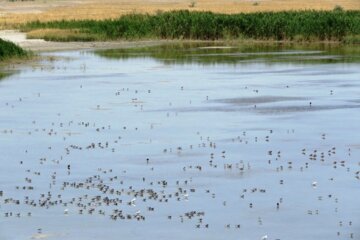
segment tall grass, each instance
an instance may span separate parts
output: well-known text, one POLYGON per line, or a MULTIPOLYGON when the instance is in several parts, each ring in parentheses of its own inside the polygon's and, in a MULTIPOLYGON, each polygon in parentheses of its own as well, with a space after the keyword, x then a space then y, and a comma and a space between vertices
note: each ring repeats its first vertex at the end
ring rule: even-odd
POLYGON ((11 42, 0 39, 0 61, 6 60, 6 59, 23 57, 28 55, 28 53, 24 50, 18 46, 11 42))
POLYGON ((223 14, 208 12, 195 12, 183 10, 182 11, 160 12, 154 15, 144 14, 132 14, 123 16, 117 19, 107 20, 73 20, 45 22, 36 21, 24 25, 22 30, 29 31, 36 29, 75 29, 82 34, 96 35, 98 39, 110 40, 121 39, 139 39, 150 38, 173 39, 191 39, 212 40, 229 38, 233 39, 242 38, 249 38, 261 40, 297 40, 310 41, 314 40, 319 41, 329 40, 342 41, 347 35, 360 35, 360 11, 344 11, 340 10, 332 11, 294 11, 223 14))
POLYGON ((85 33, 82 32, 74 29, 37 29, 39 30, 34 30, 28 33, 27 34, 27 38, 30 39, 43 39, 47 41, 94 41, 101 40, 98 35, 85 33))

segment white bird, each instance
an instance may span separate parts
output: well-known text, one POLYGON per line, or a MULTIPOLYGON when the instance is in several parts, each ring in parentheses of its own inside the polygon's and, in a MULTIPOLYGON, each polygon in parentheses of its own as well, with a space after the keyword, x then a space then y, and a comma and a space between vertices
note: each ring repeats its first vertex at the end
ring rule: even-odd
POLYGON ((317 187, 317 182, 315 180, 313 183, 312 181, 312 185, 314 188, 317 187))
POLYGON ((136 198, 133 198, 130 202, 131 206, 135 207, 136 205, 135 204, 136 198))
POLYGON ((269 236, 265 235, 261 237, 261 240, 267 240, 269 238, 267 237, 269 236))
POLYGON ((68 209, 65 209, 64 212, 65 215, 67 215, 69 211, 68 209))

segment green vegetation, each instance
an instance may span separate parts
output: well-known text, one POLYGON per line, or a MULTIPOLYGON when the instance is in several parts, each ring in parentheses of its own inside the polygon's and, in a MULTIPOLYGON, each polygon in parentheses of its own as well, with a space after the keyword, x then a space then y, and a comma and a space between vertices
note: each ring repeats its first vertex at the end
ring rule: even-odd
POLYGON ((34 30, 28 33, 27 34, 27 38, 30 39, 43 39, 47 41, 60 41, 64 42, 71 41, 94 41, 101 40, 101 39, 98 35, 94 34, 85 33, 81 31, 74 29, 40 29, 38 30, 34 30))
POLYGON ((193 39, 202 40, 235 39, 274 40, 297 41, 343 41, 345 37, 355 35, 360 35, 360 11, 345 11, 337 8, 333 11, 295 11, 222 14, 207 12, 183 11, 160 12, 154 15, 144 14, 132 14, 123 16, 117 19, 105 20, 69 20, 46 22, 41 22, 37 21, 25 24, 22 28, 25 31, 48 29, 72 30, 78 33, 71 35, 71 38, 65 38, 60 34, 51 36, 51 40, 72 41, 77 40, 76 35, 81 40, 87 40, 85 36, 89 34, 88 40, 109 40, 126 39, 130 40, 143 39, 193 39))
POLYGON ((333 10, 336 11, 344 11, 343 7, 339 5, 336 5, 333 10))
POLYGON ((345 36, 344 39, 344 43, 351 44, 360 44, 360 35, 348 35, 350 36, 345 36))
POLYGON ((27 56, 28 54, 27 52, 18 46, 11 42, 0 39, 0 61, 6 60, 12 58, 18 58, 27 56))

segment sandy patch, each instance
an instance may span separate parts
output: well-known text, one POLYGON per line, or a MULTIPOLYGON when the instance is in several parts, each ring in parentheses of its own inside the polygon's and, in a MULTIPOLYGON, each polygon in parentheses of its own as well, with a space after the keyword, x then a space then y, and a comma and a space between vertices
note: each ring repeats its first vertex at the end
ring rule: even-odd
POLYGON ((45 41, 41 39, 31 39, 31 40, 26 38, 26 34, 15 30, 4 30, 0 31, 0 38, 5 40, 13 42, 19 45, 21 45, 29 43, 44 43, 45 41))

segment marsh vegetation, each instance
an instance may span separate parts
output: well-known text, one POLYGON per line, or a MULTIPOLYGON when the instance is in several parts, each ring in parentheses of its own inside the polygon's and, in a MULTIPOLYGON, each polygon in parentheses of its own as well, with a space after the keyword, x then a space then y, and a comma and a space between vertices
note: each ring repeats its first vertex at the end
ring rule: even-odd
POLYGON ((147 39, 185 39, 208 40, 231 39, 243 39, 308 42, 321 41, 344 41, 351 42, 350 39, 357 39, 360 34, 360 11, 345 11, 341 10, 327 11, 294 11, 223 14, 208 12, 193 12, 185 10, 180 11, 162 12, 155 14, 129 14, 116 19, 102 20, 68 20, 44 22, 36 21, 24 24, 22 30, 29 32, 29 37, 40 37, 59 41, 113 40, 124 39, 128 40, 147 39))

